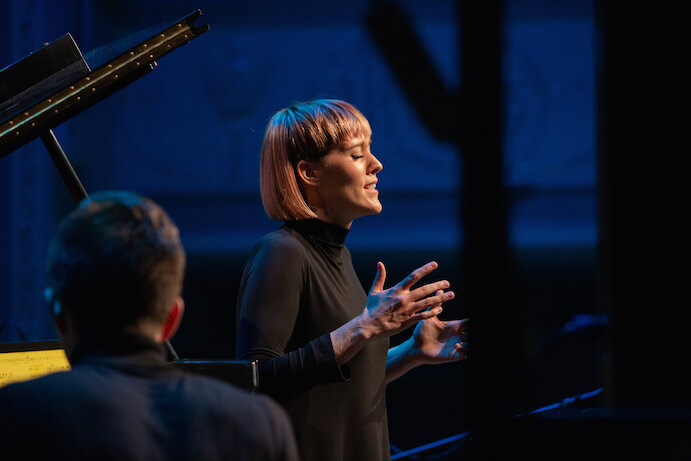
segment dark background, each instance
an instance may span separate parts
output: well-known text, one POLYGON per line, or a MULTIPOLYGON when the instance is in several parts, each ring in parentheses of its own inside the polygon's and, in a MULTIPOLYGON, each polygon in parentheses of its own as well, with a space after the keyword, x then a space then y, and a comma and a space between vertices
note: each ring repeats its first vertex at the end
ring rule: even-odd
MULTIPOLYGON (((189 259, 184 291, 187 307, 184 322, 172 345, 185 358, 233 358, 237 284, 249 251, 260 236, 278 226, 263 214, 258 187, 258 154, 265 125, 272 113, 296 101, 328 96, 355 103, 373 127, 373 151, 385 165, 378 186, 384 212, 356 221, 347 240, 364 287, 371 285, 377 259, 385 262, 391 284, 431 259, 441 263, 436 277, 448 278, 459 296, 446 306, 443 318, 473 317, 478 360, 417 369, 388 386, 391 443, 404 450, 473 429, 490 416, 524 413, 595 389, 606 389, 604 406, 686 408, 681 391, 669 394, 658 384, 670 367, 661 365, 640 382, 640 364, 633 357, 659 356, 663 331, 680 340, 665 343, 663 354, 682 369, 688 295, 683 291, 688 194, 681 160, 690 153, 688 69, 689 10, 673 3, 622 7, 609 2, 525 0, 499 2, 413 1, 176 1, 158 2, 75 0, 2 1, 0 65, 9 64, 67 32, 71 33, 90 64, 104 62, 198 8, 212 30, 160 60, 156 70, 54 130, 88 192, 105 189, 131 189, 153 198, 165 207, 179 226, 189 259), (640 398, 667 393, 667 400, 640 398), (652 327, 650 317, 665 319, 652 327)), ((0 341, 35 340, 57 337, 42 301, 43 261, 55 225, 74 205, 40 141, 34 141, 0 160, 0 255, 0 341)))

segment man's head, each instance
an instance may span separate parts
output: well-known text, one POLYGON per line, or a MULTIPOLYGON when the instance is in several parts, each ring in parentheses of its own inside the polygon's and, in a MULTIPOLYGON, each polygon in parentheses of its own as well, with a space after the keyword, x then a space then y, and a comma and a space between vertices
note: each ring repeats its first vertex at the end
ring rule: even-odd
POLYGON ((180 297, 185 265, 185 253, 180 241, 178 229, 162 208, 152 201, 129 192, 107 191, 91 195, 61 222, 51 244, 47 261, 48 280, 47 297, 58 328, 63 336, 75 337, 115 334, 126 332, 145 334, 161 341, 173 335, 180 319, 183 305, 180 297))

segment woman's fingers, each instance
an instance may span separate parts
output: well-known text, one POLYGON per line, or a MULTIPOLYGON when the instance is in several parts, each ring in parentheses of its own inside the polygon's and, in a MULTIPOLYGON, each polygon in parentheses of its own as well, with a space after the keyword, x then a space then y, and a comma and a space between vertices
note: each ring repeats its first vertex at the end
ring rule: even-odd
POLYGON ((404 280, 399 283, 400 289, 408 289, 416 283, 422 278, 438 268, 438 264, 436 262, 432 261, 420 267, 407 276, 404 280))
MULTIPOLYGON (((451 291, 444 292, 440 289, 436 289, 432 288, 431 290, 427 290, 420 293, 424 293, 428 294, 437 291, 434 296, 425 297, 416 301, 414 300, 420 297, 415 295, 411 292, 408 296, 409 303, 401 303, 400 307, 396 310, 404 314, 413 314, 426 309, 439 306, 455 297, 455 293, 451 291)), ((434 286, 438 284, 430 284, 434 286)))
POLYGON ((420 312, 416 315, 420 316, 420 320, 422 320, 437 316, 442 313, 443 309, 441 306, 442 305, 438 305, 432 308, 428 308, 421 312, 420 312))
POLYGON ((438 268, 438 264, 433 261, 420 267, 413 272, 395 287, 399 290, 410 290, 405 297, 408 301, 402 306, 402 310, 408 313, 413 313, 447 301, 454 298, 454 292, 444 292, 442 291, 450 286, 449 281, 443 280, 428 284, 412 290, 409 289, 425 276, 438 268), (434 293, 436 296, 428 296, 434 293))
MULTIPOLYGON (((450 287, 449 281, 443 280, 437 282, 431 283, 418 288, 409 292, 409 296, 411 300, 415 301, 425 297, 431 294, 450 287)), ((439 293, 436 294, 439 295, 439 293)))
POLYGON ((435 294, 436 296, 440 296, 444 294, 442 293, 444 293, 442 289, 438 289, 440 290, 437 290, 435 294))
POLYGON ((433 296, 431 296, 416 302, 420 303, 424 306, 435 306, 439 305, 440 306, 444 303, 453 299, 457 295, 452 291, 446 291, 441 294, 433 296))
POLYGON ((383 291, 383 287, 385 282, 386 274, 386 270, 384 265, 380 260, 377 264, 377 271, 371 288, 369 293, 375 293, 383 291))
POLYGON ((386 272, 384 265, 380 261, 377 265, 377 272, 369 294, 378 294, 371 298, 373 311, 379 312, 378 316, 386 323, 399 324, 395 328, 406 328, 422 320, 437 316, 442 312, 441 304, 452 299, 456 296, 452 291, 444 292, 450 285, 448 281, 444 280, 427 284, 412 290, 410 288, 438 267, 437 263, 432 261, 416 269, 397 285, 384 291, 386 272))
POLYGON ((403 328, 408 328, 417 323, 423 320, 433 317, 437 316, 442 313, 443 309, 441 306, 434 306, 436 307, 426 309, 422 312, 418 312, 409 317, 403 324, 403 328))

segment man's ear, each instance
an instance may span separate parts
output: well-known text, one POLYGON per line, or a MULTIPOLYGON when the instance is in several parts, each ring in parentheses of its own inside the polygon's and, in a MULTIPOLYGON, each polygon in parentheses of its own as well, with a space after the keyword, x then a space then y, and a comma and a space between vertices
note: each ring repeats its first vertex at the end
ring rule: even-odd
POLYGON ((63 313, 62 305, 59 299, 55 299, 52 288, 48 287, 44 291, 44 297, 46 301, 50 315, 59 334, 62 336, 70 333, 68 324, 63 313))
POLYGON ((179 295, 175 300, 169 312, 168 317, 162 328, 161 333, 162 341, 165 341, 171 338, 176 332, 181 322, 184 310, 184 301, 179 295))
POLYGON ((304 160, 300 160, 296 167, 297 176, 303 185, 310 185, 315 186, 319 184, 319 173, 318 162, 311 162, 304 160))
POLYGON ((60 301, 56 300, 51 303, 49 308, 51 316, 53 320, 55 326, 60 336, 64 337, 71 334, 71 330, 69 324, 66 319, 62 312, 62 309, 60 301))
POLYGON ((60 300, 51 300, 49 306, 49 311, 55 327, 60 337, 68 359, 71 357, 71 352, 76 336, 73 324, 70 319, 69 316, 64 313, 60 300))

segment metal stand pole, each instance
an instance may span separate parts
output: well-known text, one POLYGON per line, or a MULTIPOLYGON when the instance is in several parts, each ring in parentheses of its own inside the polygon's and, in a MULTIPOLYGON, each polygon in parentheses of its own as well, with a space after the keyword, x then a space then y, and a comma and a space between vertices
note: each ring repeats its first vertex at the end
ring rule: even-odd
POLYGON ((45 134, 41 135, 42 140, 62 178, 75 202, 78 203, 88 195, 65 153, 52 130, 48 130, 45 134))

